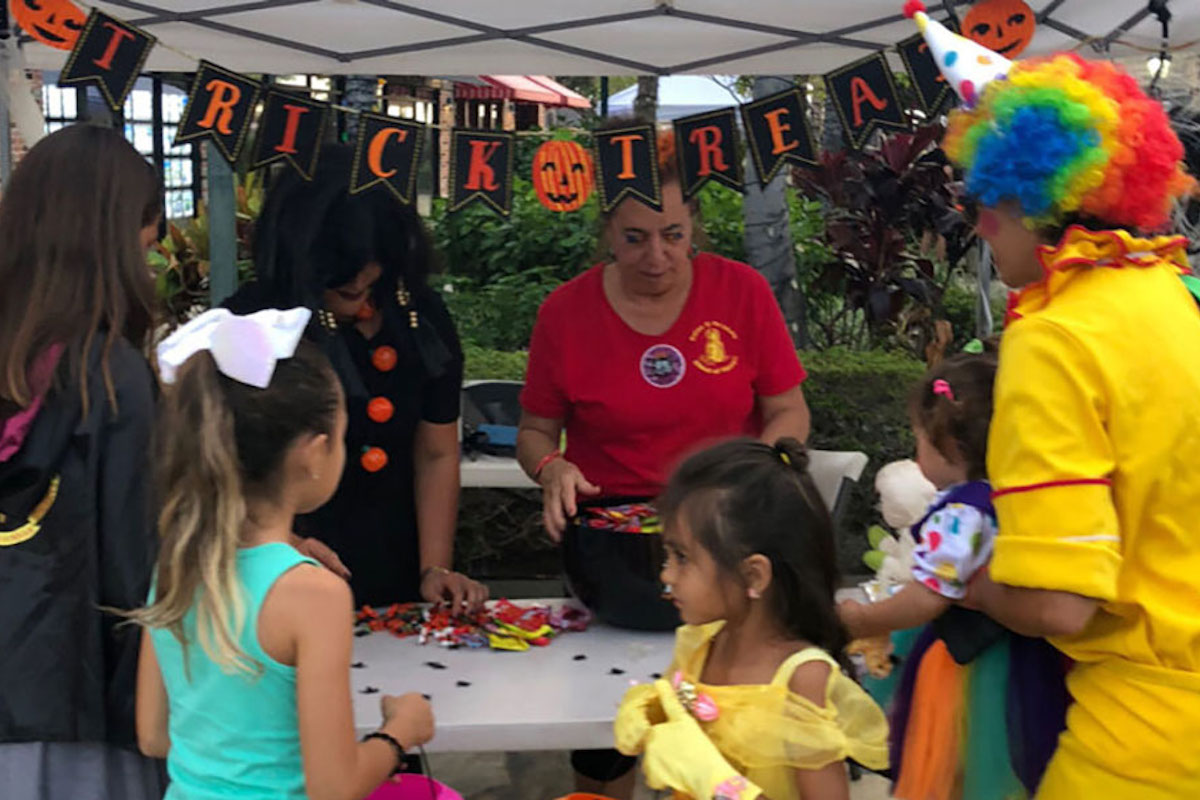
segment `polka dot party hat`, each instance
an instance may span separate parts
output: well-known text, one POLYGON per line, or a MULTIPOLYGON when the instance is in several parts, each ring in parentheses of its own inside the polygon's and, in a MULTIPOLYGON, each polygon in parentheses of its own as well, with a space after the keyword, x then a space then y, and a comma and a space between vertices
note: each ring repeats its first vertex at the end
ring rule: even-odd
POLYGON ((1012 62, 991 50, 973 41, 954 33, 938 22, 928 17, 924 3, 919 0, 909 0, 904 7, 905 16, 915 20, 927 43, 931 53, 947 82, 952 86, 967 108, 973 107, 984 86, 992 80, 1006 78, 1012 62))

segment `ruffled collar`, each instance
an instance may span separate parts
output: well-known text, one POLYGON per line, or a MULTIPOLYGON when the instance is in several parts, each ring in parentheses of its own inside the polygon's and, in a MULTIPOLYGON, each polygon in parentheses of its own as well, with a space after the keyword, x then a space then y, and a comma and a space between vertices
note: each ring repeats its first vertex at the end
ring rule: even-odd
POLYGON ((1007 318, 1009 322, 1045 307, 1057 293, 1085 268, 1166 267, 1182 275, 1190 272, 1186 251, 1187 239, 1181 236, 1137 237, 1122 229, 1095 231, 1075 225, 1068 228, 1057 245, 1045 245, 1039 248, 1037 256, 1045 274, 1042 280, 1024 287, 1010 296, 1007 318))

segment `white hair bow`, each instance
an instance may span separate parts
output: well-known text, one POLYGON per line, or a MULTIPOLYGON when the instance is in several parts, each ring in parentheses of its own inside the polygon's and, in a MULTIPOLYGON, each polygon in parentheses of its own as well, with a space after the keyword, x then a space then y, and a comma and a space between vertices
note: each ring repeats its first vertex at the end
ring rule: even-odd
POLYGON ((211 353, 219 370, 225 375, 242 383, 259 388, 267 388, 278 360, 293 357, 311 316, 310 309, 301 307, 287 310, 268 309, 245 316, 238 316, 226 309, 215 309, 205 312, 171 334, 156 348, 161 380, 168 385, 173 383, 178 369, 195 353, 206 350, 211 353))

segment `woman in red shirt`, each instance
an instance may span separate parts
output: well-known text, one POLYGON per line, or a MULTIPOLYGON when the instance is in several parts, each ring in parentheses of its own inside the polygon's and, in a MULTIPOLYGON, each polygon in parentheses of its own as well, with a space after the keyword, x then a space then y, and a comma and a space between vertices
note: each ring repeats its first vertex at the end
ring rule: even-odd
MULTIPOLYGON (((784 436, 806 440, 811 420, 801 387, 806 375, 768 282, 750 266, 696 250, 693 241, 697 204, 684 201, 676 164, 673 134, 665 133, 658 140, 663 211, 656 211, 632 198, 620 203, 604 221, 610 257, 556 290, 541 306, 531 342, 517 454, 523 469, 543 487, 544 527, 557 542, 584 501, 651 499, 659 495, 671 470, 690 453, 718 439, 751 434, 771 443, 784 436), (567 434, 566 452, 558 452, 563 429, 567 434)), ((621 797, 632 791, 632 764, 576 754, 574 760, 581 789, 621 797), (620 784, 609 783, 624 771, 620 784)))

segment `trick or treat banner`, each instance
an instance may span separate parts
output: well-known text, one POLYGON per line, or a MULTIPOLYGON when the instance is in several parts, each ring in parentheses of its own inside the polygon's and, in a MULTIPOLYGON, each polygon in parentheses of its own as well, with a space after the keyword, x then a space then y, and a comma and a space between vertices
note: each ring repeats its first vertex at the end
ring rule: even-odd
MULTIPOLYGON (((691 199, 709 182, 740 192, 751 180, 765 185, 791 166, 816 165, 821 162, 805 87, 795 86, 774 95, 674 120, 674 150, 658 153, 658 127, 639 123, 613 130, 582 132, 582 142, 565 139, 566 132, 469 130, 439 123, 436 130, 449 130, 449 211, 456 212, 478 203, 505 217, 511 213, 517 144, 524 136, 546 139, 534 153, 530 180, 538 200, 549 212, 579 212, 595 192, 605 213, 630 198, 659 211, 663 207, 659 157, 674 159, 685 198, 691 199), (748 153, 755 174, 744 175, 743 156, 748 153)), ((222 158, 258 169, 280 164, 311 181, 324 143, 331 140, 341 115, 358 117, 349 192, 389 191, 405 205, 416 202, 418 176, 430 125, 315 100, 301 91, 284 89, 172 48, 173 52, 197 63, 175 143, 210 141, 222 158)), ((77 0, 0 0, 7 3, 24 41, 71 52, 58 80, 61 87, 95 86, 114 113, 120 113, 152 50, 160 45, 154 36, 127 22, 77 0)), ((918 33, 896 44, 895 51, 911 79, 912 91, 902 100, 885 52, 881 50, 821 76, 850 149, 872 147, 880 131, 910 129, 953 108, 958 100, 923 36, 918 33)), ((962 18, 961 27, 952 18, 945 23, 1002 56, 1013 57, 1028 47, 1037 30, 1037 16, 1023 0, 978 0, 962 18)))
POLYGON ((156 41, 155 37, 95 9, 78 35, 73 49, 59 79, 60 87, 92 84, 96 86, 113 112, 120 111, 156 41))
POLYGON ((408 204, 415 202, 417 174, 425 132, 423 125, 387 116, 364 113, 359 118, 349 191, 356 194, 375 186, 383 185, 390 189, 401 202, 408 204))
POLYGON ((511 133, 491 131, 453 130, 451 140, 450 200, 449 211, 457 211, 478 200, 502 216, 509 216, 511 209, 513 168, 515 153, 515 136, 511 133))
POLYGON ((676 150, 684 198, 689 199, 710 180, 741 192, 743 187, 742 161, 738 154, 736 113, 734 107, 676 119, 674 123, 676 150))
POLYGON ((228 161, 236 162, 245 143, 254 115, 261 87, 259 82, 202 60, 195 75, 175 140, 176 144, 209 138, 228 161))
POLYGON ((640 125, 594 133, 594 146, 601 211, 608 213, 627 197, 634 198, 655 210, 661 211, 662 202, 655 127, 651 125, 640 125))
POLYGON ((909 127, 906 114, 900 103, 891 71, 883 54, 876 53, 830 74, 825 77, 826 86, 842 124, 848 144, 856 150, 862 149, 870 136, 878 127, 904 130, 909 127))
POLYGON ((278 161, 286 161, 307 180, 312 180, 330 111, 328 104, 315 102, 306 97, 272 88, 266 94, 259 122, 259 129, 252 169, 256 169, 278 161))
POLYGON ((802 165, 814 165, 818 163, 816 146, 805 113, 805 100, 797 87, 740 106, 747 137, 747 144, 757 171, 759 182, 764 186, 772 181, 783 166, 789 162, 802 165))

